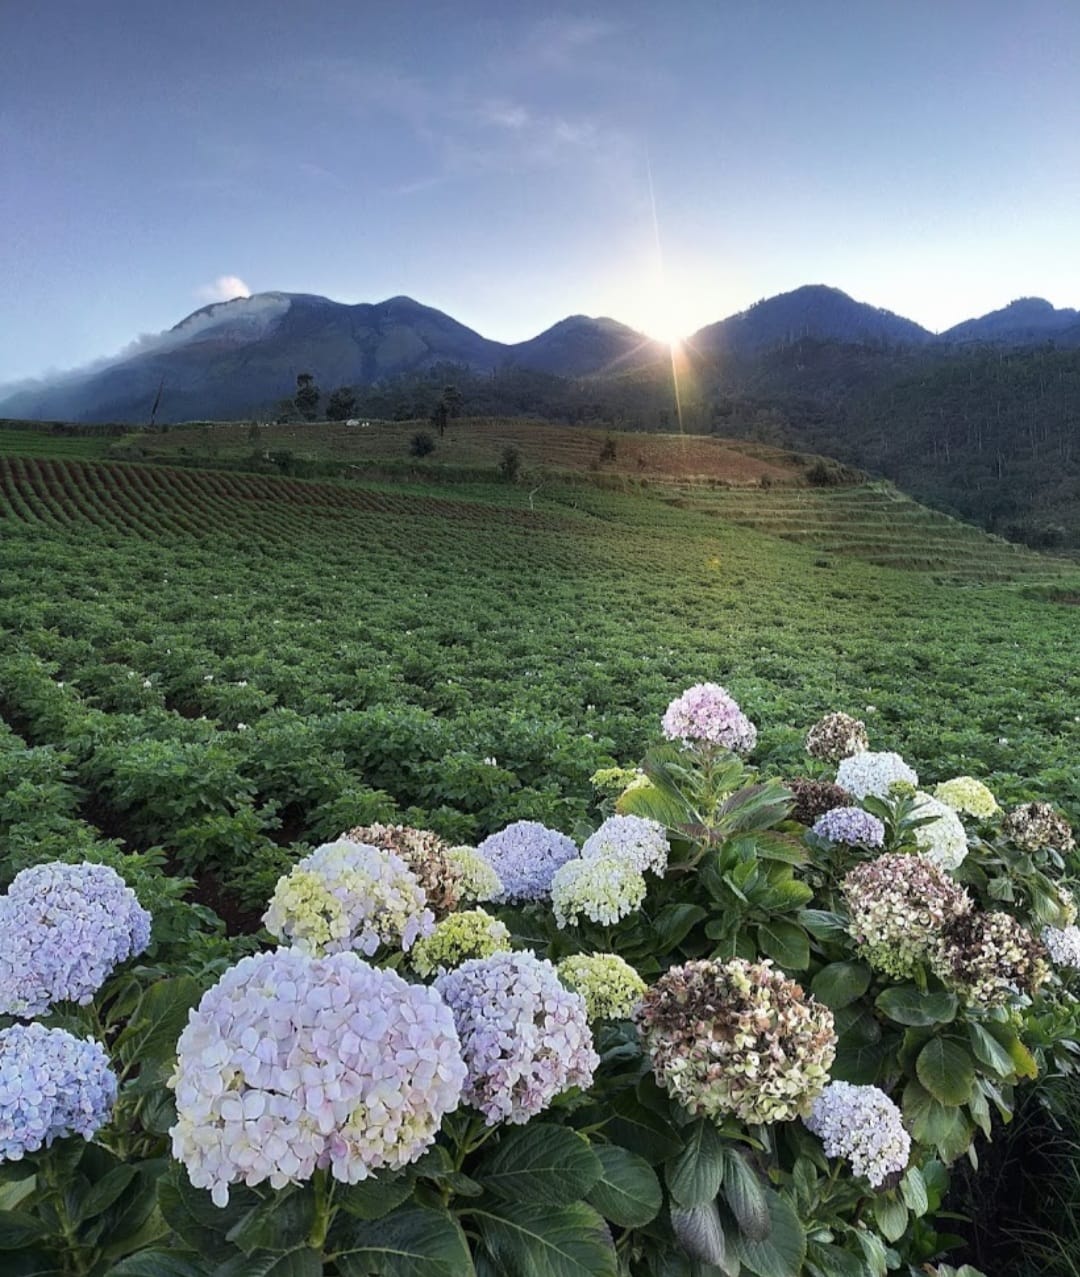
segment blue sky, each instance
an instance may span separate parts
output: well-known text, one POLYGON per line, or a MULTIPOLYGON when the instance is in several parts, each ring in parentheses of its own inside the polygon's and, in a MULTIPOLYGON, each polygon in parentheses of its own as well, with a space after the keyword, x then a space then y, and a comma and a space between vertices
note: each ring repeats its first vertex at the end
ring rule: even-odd
POLYGON ((652 333, 688 332, 776 292, 820 281, 939 329, 1027 294, 1080 306, 1080 3, 1070 0, 716 0, 548 6, 483 1, 253 0, 59 0, 0 4, 0 382, 116 352, 138 334, 164 329, 210 298, 245 289, 314 292, 353 302, 405 293, 443 309, 493 339, 522 340, 570 313, 609 314, 652 333))

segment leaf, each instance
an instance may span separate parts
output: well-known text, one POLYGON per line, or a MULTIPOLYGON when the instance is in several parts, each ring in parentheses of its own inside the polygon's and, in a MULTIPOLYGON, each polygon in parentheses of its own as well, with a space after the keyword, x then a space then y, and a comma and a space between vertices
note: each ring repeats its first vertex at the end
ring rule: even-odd
POLYGON ((725 1167, 722 1188, 724 1198, 735 1217, 742 1235, 754 1241, 760 1241, 768 1235, 770 1224, 769 1207, 765 1189, 758 1177, 740 1153, 729 1147, 724 1150, 725 1167))
POLYGON ((968 1030, 973 1052, 977 1060, 1001 1078, 1011 1077, 1015 1071, 1014 1061, 1009 1052, 999 1043, 997 1039, 978 1023, 969 1021, 968 1030))
POLYGON ((298 1246, 286 1252, 260 1251, 238 1256, 214 1269, 214 1277, 323 1277, 323 1261, 319 1252, 307 1246, 298 1246))
POLYGON ((601 1165, 601 1176, 589 1191, 586 1199, 606 1219, 620 1227, 637 1228, 648 1224, 659 1212, 664 1197, 658 1176, 644 1159, 616 1145, 597 1145, 592 1148, 601 1165))
POLYGON ((335 1184, 334 1203, 350 1215, 361 1220, 377 1220, 387 1215, 405 1202, 412 1195, 413 1185, 409 1177, 385 1174, 374 1176, 352 1185, 335 1184))
POLYGON ((335 1240, 336 1262, 341 1277, 472 1277, 474 1271, 467 1241, 457 1221, 446 1212, 410 1205, 375 1221, 362 1222, 348 1221, 342 1235, 335 1240))
POLYGON ((666 1170, 666 1182, 672 1197, 679 1206, 692 1207, 714 1200, 723 1179, 725 1160, 725 1143, 714 1123, 708 1120, 700 1119, 689 1127, 686 1143, 681 1153, 668 1164, 666 1170))
POLYGON ((175 1251, 159 1250, 145 1250, 111 1266, 108 1271, 111 1277, 206 1277, 210 1270, 200 1264, 196 1260, 177 1255, 175 1251))
POLYGON ((643 1106, 632 1094, 624 1093, 613 1101, 614 1114, 605 1126, 605 1133, 610 1140, 640 1155, 651 1165, 657 1165, 672 1158, 681 1150, 682 1140, 672 1125, 643 1106))
POLYGON ((958 1004, 956 996, 949 991, 923 992, 913 983, 888 988, 879 995, 874 1005, 896 1023, 912 1027, 928 1027, 936 1024, 949 1023, 954 1019, 958 1004))
POLYGON ((806 1257, 807 1241, 802 1224, 787 1200, 769 1188, 765 1192, 770 1226, 768 1236, 758 1242, 741 1235, 737 1240, 737 1252, 747 1268, 758 1277, 799 1277, 806 1257))
POLYGON ((660 910, 652 921, 652 926, 661 952, 669 953, 681 943, 697 923, 707 917, 707 912, 702 906, 685 902, 673 902, 666 905, 660 910))
POLYGON ((113 1050, 115 1056, 126 1066, 137 1061, 142 1069, 163 1064, 175 1058, 177 1040, 187 1023, 188 1013, 199 1001, 203 990, 198 981, 192 976, 179 976, 152 984, 142 996, 134 1016, 116 1041, 113 1050))
MULTIPOLYGON (((556 1207, 526 1203, 514 1205, 496 1202, 485 1209, 470 1208, 469 1215, 477 1223, 482 1243, 501 1277, 617 1277, 616 1249, 603 1219, 591 1206, 581 1203, 556 1207)), ((354 1277, 346 1271, 344 1277, 354 1277)))
POLYGON ((801 909, 796 916, 796 920, 816 939, 823 942, 837 941, 844 942, 849 940, 846 922, 842 915, 833 912, 816 909, 801 909))
POLYGON ((721 1218, 715 1202, 711 1200, 688 1208, 672 1207, 671 1212, 672 1230, 681 1247, 690 1258, 715 1266, 727 1272, 729 1247, 721 1218))
POLYGON ((880 1195, 874 1202, 874 1215, 880 1231, 887 1241, 896 1243, 906 1230, 908 1222, 908 1210, 905 1204, 891 1195, 880 1195))
POLYGON ((235 1250, 225 1239, 225 1234, 258 1204, 259 1199, 252 1191, 241 1186, 231 1186, 229 1204, 221 1209, 214 1205, 208 1192, 192 1187, 185 1172, 175 1166, 169 1175, 160 1180, 158 1186, 158 1204, 165 1221, 176 1234, 203 1258, 223 1261, 235 1255, 235 1250))
POLYGON ((816 999, 832 1009, 840 1009, 855 1001, 865 993, 871 982, 872 972, 866 964, 852 961, 837 961, 823 967, 814 977, 811 983, 811 990, 816 999))
POLYGON ((29 1213, 11 1210, 0 1213, 0 1251, 18 1250, 36 1241, 42 1240, 48 1235, 45 1227, 37 1217, 29 1213))
POLYGON ((974 1063, 969 1053, 962 1047, 950 1039, 935 1037, 923 1047, 916 1060, 916 1074, 922 1084, 933 1097, 945 1106, 956 1106, 964 1103, 970 1096, 975 1079, 974 1063))
POLYGON ((837 1246, 817 1241, 812 1241, 808 1244, 807 1261, 807 1268, 818 1277, 867 1277, 862 1257, 841 1249, 837 1246))
POLYGON ((0 1217, 7 1211, 15 1210, 24 1200, 35 1192, 38 1180, 34 1174, 29 1174, 23 1178, 6 1183, 0 1184, 0 1217))
POLYGON ((308 1189, 291 1187, 271 1194, 239 1221, 227 1234, 227 1240, 247 1254, 263 1250, 282 1251, 301 1246, 309 1236, 315 1216, 314 1195, 308 1189))
POLYGON ((136 1168, 129 1164, 122 1164, 112 1168, 109 1172, 94 1184, 78 1203, 75 1214, 77 1224, 94 1218, 108 1209, 121 1197, 137 1175, 136 1168))
POLYGON ((779 966, 788 970, 805 970, 809 965, 810 958, 808 937, 805 930, 797 924, 779 919, 774 919, 758 926, 758 940, 761 947, 767 955, 775 960, 779 966))
POLYGON ((922 1173, 918 1167, 912 1166, 906 1171, 901 1180, 899 1187, 905 1203, 916 1217, 926 1214, 929 1209, 929 1199, 926 1185, 922 1173))
POLYGON ((911 1080, 905 1088, 902 1100, 902 1108, 906 1124, 915 1140, 934 1147, 944 1162, 949 1164, 966 1151, 971 1142, 972 1128, 959 1107, 948 1107, 939 1103, 917 1081, 911 1080))
POLYGON ((502 1136, 498 1144, 471 1173, 473 1177, 498 1196, 511 1201, 524 1201, 549 1205, 560 1205, 582 1199, 600 1177, 602 1167, 586 1138, 570 1128, 551 1124, 531 1122, 526 1126, 513 1127, 502 1136))

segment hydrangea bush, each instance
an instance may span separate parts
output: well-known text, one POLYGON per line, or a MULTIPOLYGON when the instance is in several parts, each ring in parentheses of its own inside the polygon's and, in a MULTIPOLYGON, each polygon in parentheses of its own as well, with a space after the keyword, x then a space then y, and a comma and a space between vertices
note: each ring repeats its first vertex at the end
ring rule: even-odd
POLYGON ((563 864, 579 856, 579 849, 567 836, 536 821, 522 820, 513 823, 482 841, 476 849, 477 854, 486 861, 501 883, 498 894, 491 897, 497 903, 514 903, 543 900, 549 896, 554 875, 563 864))

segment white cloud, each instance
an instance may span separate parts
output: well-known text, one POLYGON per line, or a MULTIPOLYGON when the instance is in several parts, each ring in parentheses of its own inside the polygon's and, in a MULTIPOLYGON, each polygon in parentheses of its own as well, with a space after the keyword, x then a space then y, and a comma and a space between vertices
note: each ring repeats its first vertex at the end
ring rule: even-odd
POLYGON ((212 283, 199 286, 195 291, 195 295, 204 302, 222 302, 231 300, 238 297, 248 298, 251 294, 251 290, 244 280, 234 275, 223 275, 217 277, 212 283))

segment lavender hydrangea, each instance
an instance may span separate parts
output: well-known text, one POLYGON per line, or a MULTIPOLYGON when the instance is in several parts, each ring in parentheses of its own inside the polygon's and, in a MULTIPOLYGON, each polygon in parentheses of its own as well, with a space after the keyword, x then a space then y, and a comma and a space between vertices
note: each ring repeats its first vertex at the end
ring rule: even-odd
POLYGON ((117 1081, 104 1048, 98 1041, 81 1039, 61 1029, 48 1029, 37 1023, 12 1026, 0 1032, 0 1162, 21 1160, 23 1156, 68 1135, 80 1135, 88 1141, 109 1121, 117 1094, 117 1081))
POLYGON ((884 798, 889 796, 890 787, 898 782, 918 787, 918 775, 897 753, 862 751, 841 760, 837 768, 836 783, 860 801, 869 796, 884 798))
POLYGON ((173 1156, 184 1164, 193 1187, 209 1189, 216 1205, 227 1205, 230 1183, 283 1185, 307 1181, 317 1168, 328 1168, 335 1179, 352 1185, 380 1169, 396 1169, 415 1161, 434 1141, 444 1115, 457 1108, 466 1072, 451 1012, 431 988, 409 984, 391 970, 372 967, 350 951, 317 959, 292 948, 242 958, 204 995, 179 1040, 176 1070, 169 1083, 176 1092, 177 1121, 171 1130, 173 1156))
POLYGON ((408 951, 419 936, 429 934, 435 919, 426 905, 426 894, 413 873, 396 853, 373 846, 341 839, 318 848, 279 880, 263 921, 270 933, 313 956, 354 950, 371 957, 384 943, 408 951))
POLYGON ((666 869, 670 847, 663 827, 658 821, 633 815, 614 815, 605 820, 582 846, 581 857, 586 860, 604 856, 613 856, 628 861, 638 873, 651 872, 662 877, 666 869))
POLYGON ((583 916, 598 924, 611 925, 640 908, 646 896, 646 881, 630 860, 614 855, 603 855, 588 859, 574 859, 561 866, 552 879, 551 888, 552 907, 558 927, 576 925, 583 916))
POLYGON ((87 862, 72 864, 55 862, 37 865, 17 873, 5 896, 0 897, 0 934, 5 939, 0 949, 0 1013, 25 1018, 45 1014, 54 1003, 64 1001, 88 1004, 118 964, 148 948, 152 919, 120 876, 109 866, 87 862))
POLYGON ((749 753, 757 742, 757 729, 725 688, 713 683, 693 685, 670 703, 662 719, 662 732, 667 739, 693 745, 716 746, 735 753, 749 753))
POLYGON ((589 1029, 584 998, 562 986, 552 964, 523 951, 470 960, 455 970, 437 978, 434 985, 453 1012, 469 1074, 462 1098, 482 1113, 489 1126, 501 1121, 522 1124, 549 1106, 556 1096, 571 1086, 588 1087, 599 1064, 589 1029))
POLYGON ((887 1187, 904 1173, 910 1157, 911 1139, 903 1124, 901 1111, 885 1093, 875 1086, 854 1085, 843 1081, 834 1081, 816 1098, 804 1123, 811 1132, 821 1138, 826 1156, 848 1159, 855 1175, 864 1176, 875 1190, 887 1187))
POLYGON ((498 903, 512 903, 542 900, 548 897, 555 872, 567 861, 578 857, 578 849, 569 837, 536 821, 521 820, 484 839, 475 850, 492 866, 502 885, 501 890, 493 899, 498 903))
POLYGON ((879 819, 857 807, 839 807, 831 810, 819 817, 811 829, 814 834, 830 842, 878 849, 884 845, 885 827, 879 819))

